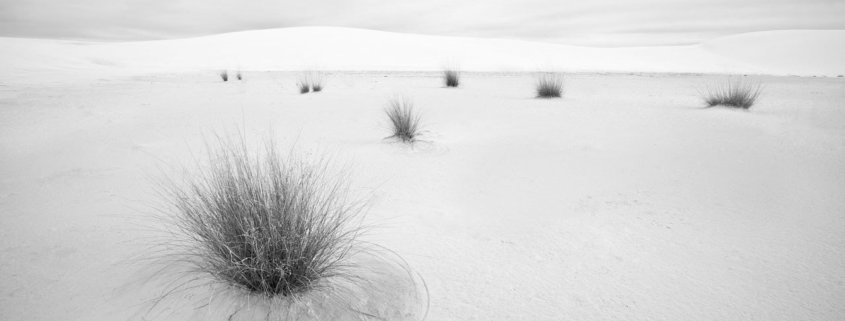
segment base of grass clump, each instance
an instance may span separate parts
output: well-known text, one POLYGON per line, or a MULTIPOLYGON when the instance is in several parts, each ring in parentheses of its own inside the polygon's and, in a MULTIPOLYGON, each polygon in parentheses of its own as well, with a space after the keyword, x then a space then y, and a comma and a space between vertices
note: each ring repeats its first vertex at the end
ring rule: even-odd
POLYGON ((562 97, 563 89, 563 75, 556 73, 542 73, 537 76, 535 85, 536 97, 539 98, 558 98, 562 97))
POLYGON ((749 80, 745 80, 741 78, 737 78, 728 80, 718 84, 710 85, 700 94, 708 107, 722 106, 734 108, 749 109, 757 100, 762 92, 762 84, 749 80))
POLYGON ((203 320, 212 316, 222 320, 235 320, 238 315, 267 315, 263 320, 354 320, 362 313, 387 317, 421 314, 422 289, 418 285, 420 281, 400 258, 388 259, 390 252, 359 240, 364 202, 354 200, 349 190, 348 175, 333 171, 325 158, 307 158, 294 151, 283 157, 271 142, 259 152, 254 152, 241 140, 220 139, 209 147, 207 165, 188 173, 183 181, 166 181, 161 191, 168 203, 163 221, 171 224, 155 260, 165 268, 156 271, 156 275, 168 275, 162 295, 155 300, 150 310, 170 308, 174 305, 200 303, 204 306, 195 313, 210 313, 203 320), (396 305, 407 311, 385 316, 396 305), (199 301, 179 302, 187 297, 203 298, 199 301), (371 307, 374 301, 386 306, 371 307), (418 311, 407 314, 413 305, 418 311))

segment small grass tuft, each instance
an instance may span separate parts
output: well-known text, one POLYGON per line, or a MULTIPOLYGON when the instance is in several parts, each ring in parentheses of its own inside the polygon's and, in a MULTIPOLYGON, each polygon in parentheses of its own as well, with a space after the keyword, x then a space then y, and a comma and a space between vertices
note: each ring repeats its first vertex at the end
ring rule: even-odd
POLYGON ((721 83, 709 86, 700 94, 708 107, 723 106, 735 108, 748 109, 754 104, 762 92, 762 85, 757 82, 737 78, 730 79, 721 83))
POLYGON ((311 90, 311 85, 309 81, 306 77, 302 77, 298 80, 297 84, 300 94, 305 94, 310 92, 311 90))
POLYGON ((237 71, 236 76, 237 80, 243 80, 243 77, 241 71, 237 71))
POLYGON ((447 88, 448 87, 459 87, 460 81, 460 71, 456 69, 447 69, 443 71, 444 82, 447 88))
POLYGON ((313 72, 308 72, 302 73, 299 77, 297 85, 300 93, 303 94, 311 92, 321 92, 325 87, 325 78, 321 72, 313 72))
POLYGON ((321 92, 324 87, 324 78, 322 73, 316 72, 311 75, 311 83, 312 91, 315 92, 321 92))
POLYGON ((222 71, 221 71, 219 75, 224 82, 228 81, 228 71, 224 70, 222 71))
POLYGON ((538 98, 558 98, 562 97, 563 87, 563 75, 558 73, 545 72, 538 75, 535 85, 536 94, 538 98))
POLYGON ((407 143, 414 143, 420 134, 420 115, 415 112, 413 104, 408 98, 395 98, 389 102, 385 112, 388 117, 391 124, 392 135, 387 138, 395 138, 407 143))

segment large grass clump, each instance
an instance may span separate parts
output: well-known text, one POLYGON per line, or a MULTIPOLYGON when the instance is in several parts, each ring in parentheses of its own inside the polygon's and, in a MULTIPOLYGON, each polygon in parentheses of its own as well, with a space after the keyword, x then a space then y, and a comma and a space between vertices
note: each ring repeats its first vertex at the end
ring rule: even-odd
POLYGON ((563 89, 563 75, 558 73, 542 73, 538 75, 535 83, 536 97, 541 98, 558 98, 562 97, 563 89))
POLYGON ((403 142, 410 143, 415 142, 420 134, 420 115, 415 112, 413 104, 411 100, 407 98, 394 98, 388 103, 385 112, 390 122, 392 135, 387 138, 395 138, 403 142))
POLYGON ((360 229, 358 218, 362 210, 361 202, 348 202, 347 181, 343 175, 337 176, 328 173, 328 162, 324 160, 311 161, 296 155, 282 157, 273 144, 267 143, 262 153, 251 154, 242 138, 239 142, 220 139, 217 144, 209 147, 209 166, 195 173, 183 184, 172 184, 165 191, 175 210, 177 231, 188 241, 186 261, 193 265, 192 269, 208 276, 216 282, 241 291, 247 295, 273 299, 296 296, 326 284, 329 279, 350 277, 347 258, 356 244, 360 229))
POLYGON ((443 71, 443 77, 444 83, 446 87, 459 87, 460 83, 460 71, 456 69, 452 68, 443 71))
POLYGON ((220 71, 219 75, 224 82, 228 81, 228 71, 224 70, 223 70, 221 71, 220 71))
POLYGON ((729 80, 709 86, 700 94, 705 102, 710 107, 719 106, 723 106, 735 108, 748 109, 756 102, 762 92, 762 85, 757 82, 737 78, 729 80))

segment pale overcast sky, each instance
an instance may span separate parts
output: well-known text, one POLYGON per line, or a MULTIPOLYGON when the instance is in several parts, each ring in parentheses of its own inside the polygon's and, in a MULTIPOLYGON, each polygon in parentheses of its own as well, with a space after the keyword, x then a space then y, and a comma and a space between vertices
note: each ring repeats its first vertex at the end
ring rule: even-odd
POLYGON ((735 33, 780 29, 845 29, 845 0, 480 0, 474 1, 452 0, 333 0, 325 1, 303 0, 45 0, 0 0, 0 36, 104 40, 110 41, 178 38, 243 30, 300 26, 340 26, 422 34, 508 38, 571 44, 608 46, 671 44, 687 44, 735 33))

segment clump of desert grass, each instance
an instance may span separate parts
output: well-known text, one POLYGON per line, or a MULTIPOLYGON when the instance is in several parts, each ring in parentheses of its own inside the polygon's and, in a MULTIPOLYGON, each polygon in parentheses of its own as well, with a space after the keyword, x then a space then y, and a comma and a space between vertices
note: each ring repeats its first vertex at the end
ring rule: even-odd
POLYGON ((398 97, 390 100, 387 107, 385 108, 385 112, 390 122, 392 135, 386 138, 394 138, 406 143, 413 143, 418 139, 421 130, 420 123, 420 115, 415 111, 413 102, 409 99, 405 97, 398 97))
POLYGON ((753 106, 762 92, 762 86, 759 82, 748 80, 741 78, 732 78, 716 84, 712 84, 699 93, 708 107, 720 106, 724 106, 733 108, 748 109, 753 106))
POLYGON ((535 83, 536 98, 558 98, 562 97, 563 89, 563 75, 559 73, 547 72, 538 74, 535 83))
POLYGON ((210 166, 199 171, 183 185, 171 185, 165 192, 175 210, 177 230, 193 243, 190 255, 197 270, 246 293, 261 297, 288 297, 310 291, 330 278, 347 277, 347 257, 354 248, 361 230, 358 220, 363 208, 361 202, 350 202, 347 195, 348 183, 343 176, 333 176, 327 172, 327 160, 308 160, 296 155, 283 157, 272 143, 267 143, 262 154, 252 155, 244 142, 220 139, 209 151, 210 166))
POLYGON ((312 71, 301 74, 297 82, 297 87, 300 93, 303 94, 311 92, 320 92, 324 89, 325 85, 325 77, 322 72, 316 72, 312 71))
POLYGON ((312 91, 315 92, 320 92, 323 90, 325 82, 325 78, 322 72, 315 72, 311 74, 311 83, 312 91))
POLYGON ((299 91, 300 94, 305 94, 310 92, 311 91, 311 87, 310 83, 307 79, 301 78, 297 81, 297 87, 299 91))
POLYGON ((445 86, 454 88, 459 87, 460 83, 460 71, 456 68, 448 68, 443 71, 443 78, 445 86))
POLYGON ((242 72, 239 70, 238 72, 237 70, 236 77, 238 81, 243 80, 242 72))
POLYGON ((165 319, 238 320, 368 320, 372 318, 390 320, 423 320, 427 311, 427 288, 418 287, 425 283, 396 253, 359 239, 365 229, 361 222, 367 203, 350 190, 350 175, 332 165, 328 158, 291 149, 284 156, 271 140, 256 150, 249 147, 242 134, 238 139, 218 138, 207 144, 207 154, 196 169, 185 172, 181 180, 169 178, 160 183, 160 194, 166 202, 160 210, 166 227, 164 240, 151 250, 156 270, 149 273, 164 286, 159 297, 152 301, 141 318, 147 320, 159 319, 158 314, 166 314, 165 319))
POLYGON ((227 70, 223 70, 221 71, 220 71, 219 75, 224 82, 228 81, 229 75, 227 70))

